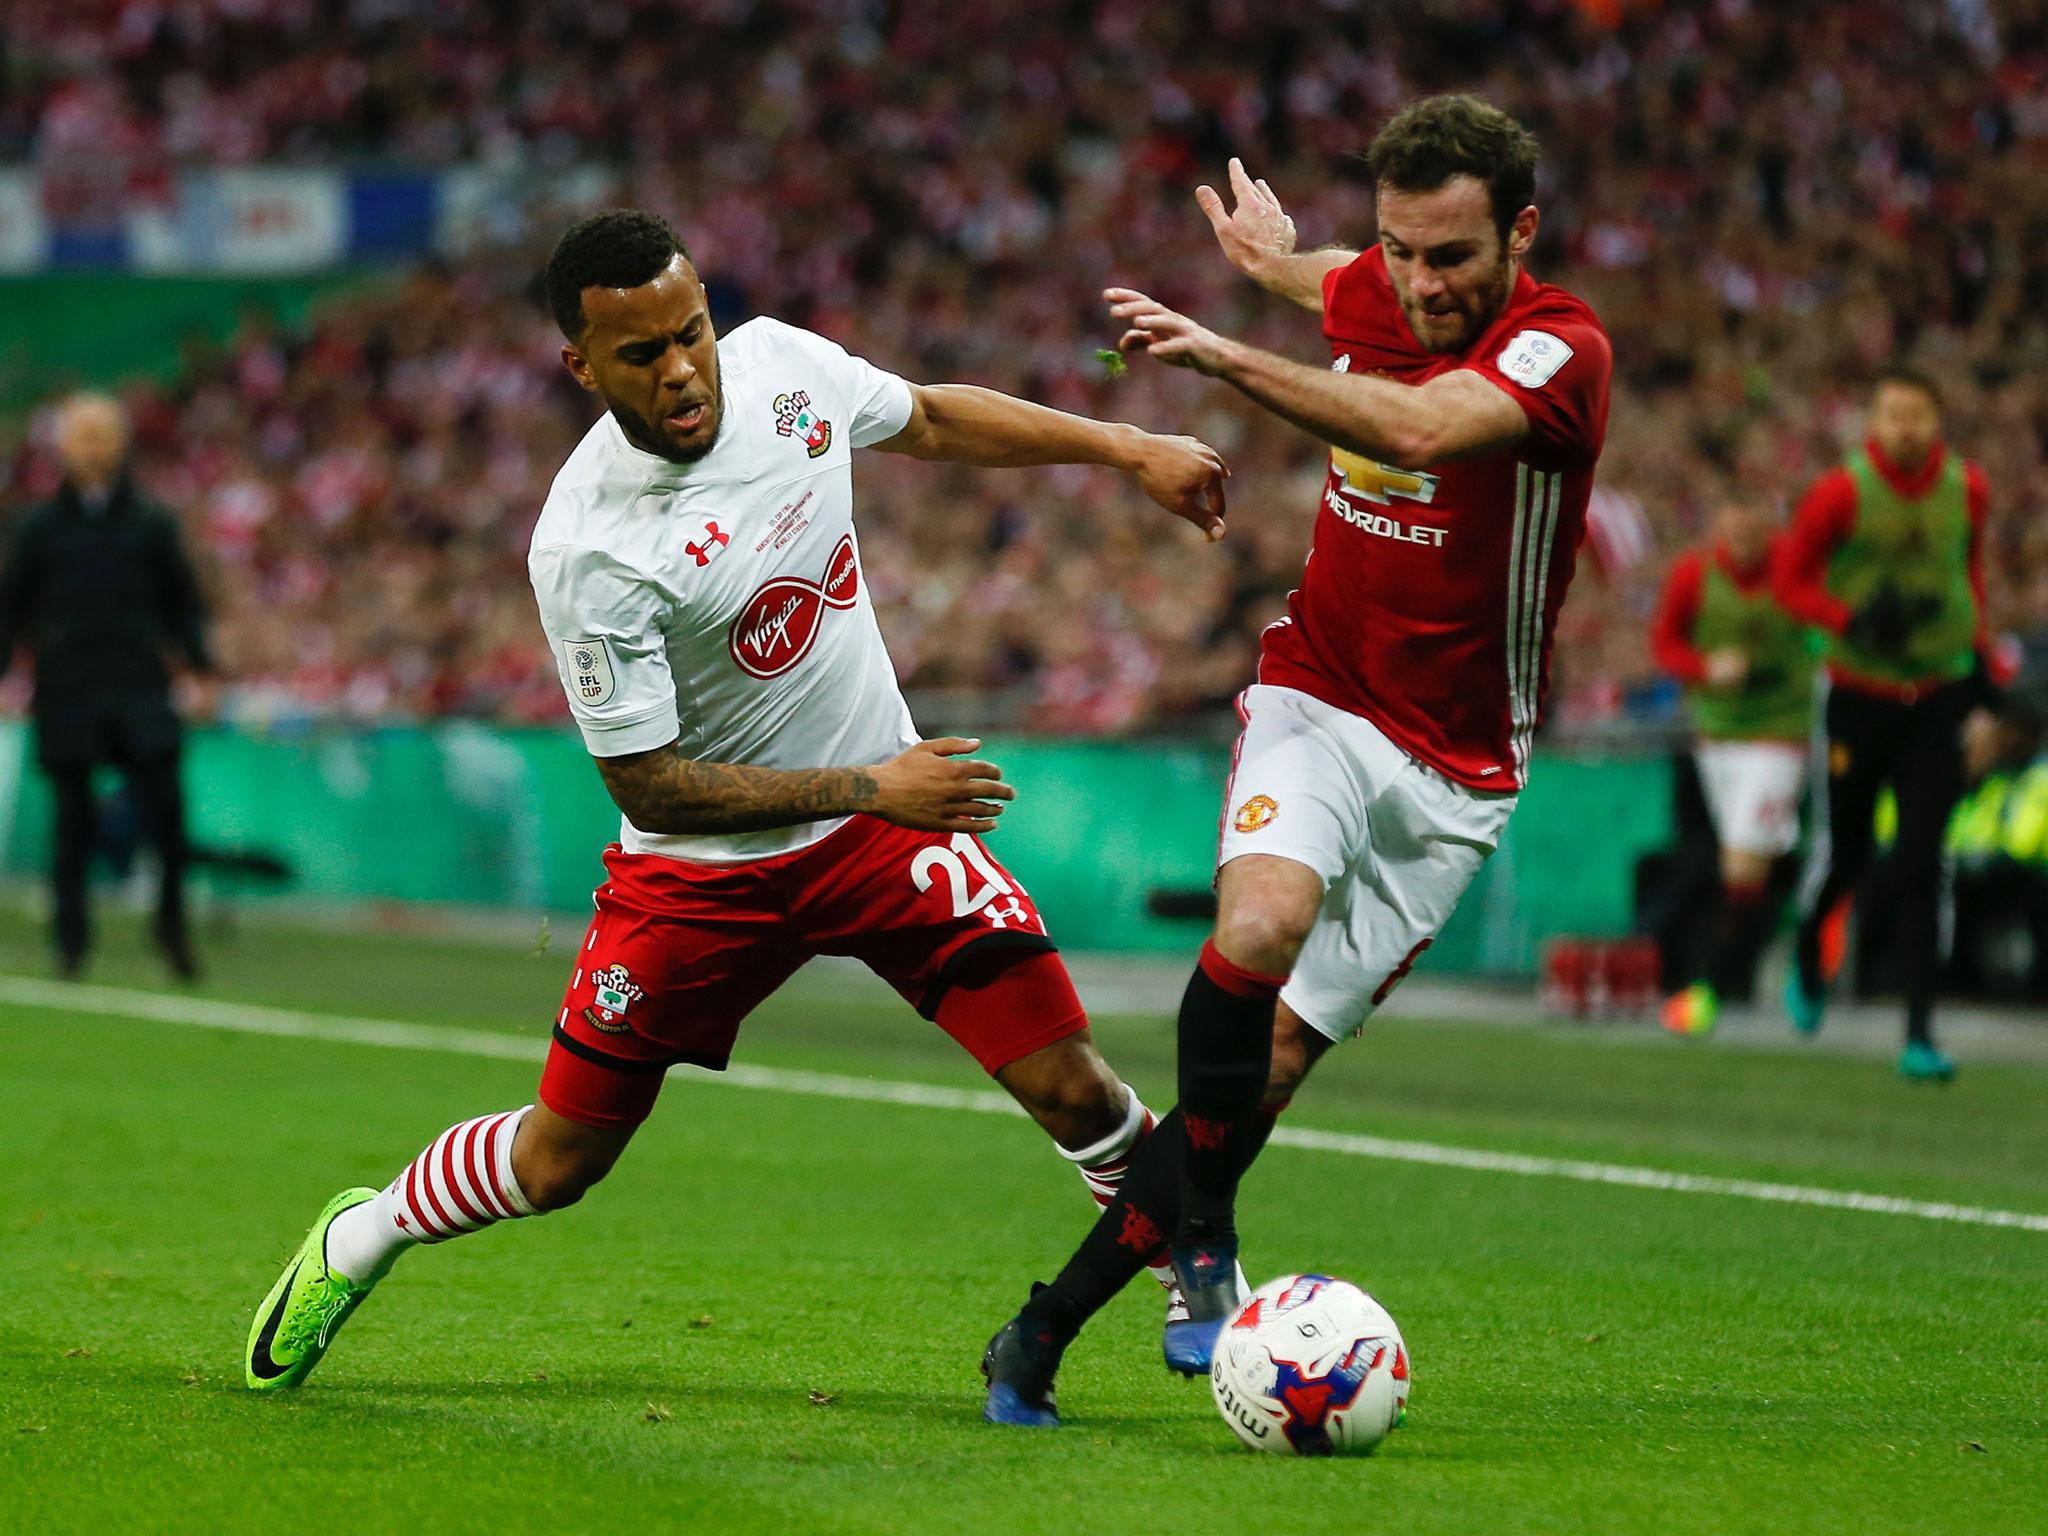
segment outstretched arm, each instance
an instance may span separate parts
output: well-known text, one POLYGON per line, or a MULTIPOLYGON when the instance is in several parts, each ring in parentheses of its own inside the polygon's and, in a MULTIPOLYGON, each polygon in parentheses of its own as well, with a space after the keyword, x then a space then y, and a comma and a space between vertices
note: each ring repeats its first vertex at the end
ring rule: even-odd
POLYGON ((908 423, 894 436, 873 445, 878 449, 922 459, 994 467, 1017 467, 1052 464, 1102 464, 1134 475, 1148 496, 1162 507, 1202 528, 1212 540, 1223 536, 1225 467, 1217 451, 1193 438, 1152 434, 1128 424, 1093 421, 970 384, 911 385, 912 409, 908 423))
POLYGON ((1467 368, 1446 372, 1420 385, 1308 367, 1214 333, 1134 290, 1113 288, 1104 292, 1113 316, 1130 327, 1119 341, 1120 351, 1145 351, 1162 361, 1222 379, 1263 406, 1332 446, 1404 466, 1424 466, 1490 452, 1525 438, 1531 428, 1525 411, 1508 393, 1467 368))
POLYGON ((980 746, 979 740, 944 738, 918 744, 891 761, 870 767, 789 770, 699 761, 682 756, 675 743, 650 751, 594 759, 611 797, 637 829, 661 835, 693 835, 758 831, 866 812, 901 826, 933 831, 989 832, 1014 792, 993 763, 959 760, 980 746))
POLYGON ((1196 202, 1209 220, 1227 260, 1268 291, 1319 315, 1324 309, 1324 280, 1328 273, 1355 260, 1358 252, 1336 247, 1298 254, 1295 227, 1265 180, 1251 178, 1235 156, 1227 166, 1236 208, 1230 211, 1216 190, 1206 185, 1196 188, 1196 202))

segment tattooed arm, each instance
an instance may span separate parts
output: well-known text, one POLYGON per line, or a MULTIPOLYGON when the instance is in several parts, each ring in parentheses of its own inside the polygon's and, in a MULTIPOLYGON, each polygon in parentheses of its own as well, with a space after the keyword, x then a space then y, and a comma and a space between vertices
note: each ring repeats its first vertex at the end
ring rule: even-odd
POLYGON ((790 770, 704 762, 682 757, 674 743, 657 750, 595 759, 611 797, 638 830, 656 835, 692 835, 756 831, 863 813, 906 827, 935 831, 989 832, 1014 792, 991 762, 960 759, 980 746, 975 739, 943 738, 920 743, 891 761, 870 767, 790 770))

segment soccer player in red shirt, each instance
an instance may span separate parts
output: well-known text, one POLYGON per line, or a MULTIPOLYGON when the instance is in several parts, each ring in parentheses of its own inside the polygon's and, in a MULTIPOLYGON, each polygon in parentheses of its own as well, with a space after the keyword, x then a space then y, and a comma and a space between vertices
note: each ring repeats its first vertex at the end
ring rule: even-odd
POLYGON ((1135 289, 1110 288, 1111 315, 1128 326, 1120 346, 1220 379, 1331 448, 1311 558, 1285 618, 1267 632, 1223 813, 1216 927, 1190 980, 1179 1018, 1180 1102, 1066 1269, 997 1334, 984 1358, 991 1421, 1056 1424, 1050 1388, 1060 1353, 1085 1321, 1164 1243, 1187 1295, 1190 1319, 1167 1328, 1166 1363, 1188 1374, 1206 1371, 1218 1328, 1239 1300, 1235 1190, 1277 1112, 1329 1045, 1359 1029, 1426 948, 1499 838, 1527 771, 1556 616, 1570 581, 1607 416, 1611 347, 1590 308, 1522 268, 1538 227, 1535 139, 1509 116, 1467 95, 1413 103, 1371 145, 1381 243, 1366 251, 1296 252, 1294 228, 1270 189, 1231 162, 1235 210, 1207 187, 1196 194, 1228 258, 1264 288, 1322 316, 1330 367, 1306 366, 1218 335, 1135 289))

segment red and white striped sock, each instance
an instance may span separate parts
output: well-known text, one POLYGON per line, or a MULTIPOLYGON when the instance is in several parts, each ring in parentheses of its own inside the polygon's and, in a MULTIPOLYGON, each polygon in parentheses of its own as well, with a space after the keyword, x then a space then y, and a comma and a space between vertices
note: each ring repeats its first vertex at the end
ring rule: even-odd
MULTIPOLYGON (((1075 1164, 1097 1208, 1106 1210, 1115 1199, 1136 1148, 1155 1129, 1155 1117, 1129 1085, 1124 1084, 1128 1106, 1124 1122, 1111 1135, 1087 1147, 1076 1150, 1060 1149, 1063 1156, 1075 1164)), ((1170 1290, 1175 1283, 1171 1263, 1163 1261, 1147 1267, 1160 1284, 1170 1290)))
POLYGON ((505 1220, 536 1214, 512 1172, 512 1149, 518 1128, 531 1106, 465 1121, 443 1132, 375 1198, 338 1215, 327 1232, 328 1266, 358 1283, 381 1276, 405 1249, 417 1243, 436 1243, 505 1220))

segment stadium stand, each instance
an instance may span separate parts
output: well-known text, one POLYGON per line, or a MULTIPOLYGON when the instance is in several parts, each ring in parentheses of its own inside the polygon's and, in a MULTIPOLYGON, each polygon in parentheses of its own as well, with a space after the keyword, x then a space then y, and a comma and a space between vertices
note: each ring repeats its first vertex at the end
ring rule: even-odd
MULTIPOLYGON (((1197 432, 1222 446, 1235 467, 1233 535, 1219 554, 1181 538, 1099 473, 963 476, 892 461, 865 467, 866 556, 890 642, 910 686, 944 714, 1063 732, 1120 733, 1222 716, 1294 574, 1321 476, 1316 451, 1202 382, 1144 366, 1111 383, 1091 355, 1109 334, 1097 296, 1106 279, 1149 284, 1218 326, 1304 357, 1321 350, 1312 328, 1191 247, 1207 238, 1189 193, 1235 152, 1275 185, 1309 242, 1370 239, 1370 188, 1353 154, 1397 101, 1424 89, 1475 88, 1538 129, 1549 167, 1537 269, 1593 299, 1616 340, 1617 394, 1591 553, 1564 619, 1552 716, 1567 731, 1670 715, 1642 638, 1666 552, 1691 538, 1719 480, 1738 474, 1793 498, 1853 433, 1866 377, 1883 359, 1909 354, 1945 381, 1956 443, 1984 463, 1995 492, 1992 627, 2008 635, 2048 635, 2048 305, 2048 6, 1979 4, 1366 6, 1292 0, 1096 5, 1085 43, 1068 8, 749 0, 497 6, 482 0, 250 0, 196 7, 141 0, 18 0, 0 29, 0 156, 34 168, 47 205, 70 218, 153 197, 182 169, 209 164, 609 166, 614 196, 670 212, 714 283, 726 322, 765 311, 816 327, 912 377, 977 379, 1063 406, 1197 432)), ((165 385, 135 387, 144 477, 186 511, 215 596, 230 715, 559 717, 561 706, 523 580, 522 549, 552 468, 588 418, 529 287, 564 210, 544 198, 504 212, 503 244, 363 288, 286 333, 256 317, 165 385)), ((38 418, 0 461, 8 510, 44 492, 53 472, 38 418)))

